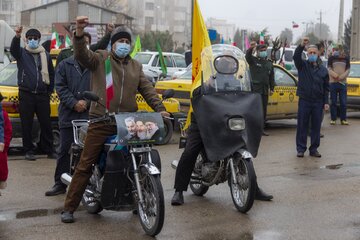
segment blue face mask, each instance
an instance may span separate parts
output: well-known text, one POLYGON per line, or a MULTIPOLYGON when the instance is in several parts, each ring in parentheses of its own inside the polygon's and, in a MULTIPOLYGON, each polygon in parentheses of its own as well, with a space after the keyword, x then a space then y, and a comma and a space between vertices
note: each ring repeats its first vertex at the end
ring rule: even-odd
POLYGON ((333 54, 333 56, 338 57, 339 55, 339 51, 334 51, 333 54))
POLYGON ((120 58, 125 58, 130 52, 130 44, 124 43, 116 43, 115 55, 120 58))
POLYGON ((259 53, 259 57, 262 58, 266 58, 267 56, 267 51, 260 51, 259 53))
POLYGON ((311 62, 312 63, 317 61, 318 56, 315 54, 311 54, 311 56, 310 54, 308 58, 309 62, 311 62))
POLYGON ((30 39, 32 40, 28 40, 28 44, 29 48, 34 49, 38 48, 39 44, 39 41, 38 40, 30 39))

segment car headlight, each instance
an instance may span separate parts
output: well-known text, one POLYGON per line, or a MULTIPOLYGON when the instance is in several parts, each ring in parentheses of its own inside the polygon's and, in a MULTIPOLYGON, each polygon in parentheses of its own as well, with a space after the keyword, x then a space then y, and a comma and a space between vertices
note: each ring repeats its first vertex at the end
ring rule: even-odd
POLYGON ((238 131, 246 129, 245 128, 245 119, 238 117, 234 118, 229 119, 228 124, 229 128, 234 131, 238 131))

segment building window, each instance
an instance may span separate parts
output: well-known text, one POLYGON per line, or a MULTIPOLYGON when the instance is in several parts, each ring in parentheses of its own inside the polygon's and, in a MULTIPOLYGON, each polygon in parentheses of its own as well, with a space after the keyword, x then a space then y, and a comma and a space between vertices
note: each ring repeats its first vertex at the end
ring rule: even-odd
POLYGON ((154 10, 154 3, 148 2, 146 2, 145 5, 145 10, 154 10))
POLYGON ((145 17, 145 24, 146 26, 150 26, 154 24, 154 18, 152 17, 145 17))

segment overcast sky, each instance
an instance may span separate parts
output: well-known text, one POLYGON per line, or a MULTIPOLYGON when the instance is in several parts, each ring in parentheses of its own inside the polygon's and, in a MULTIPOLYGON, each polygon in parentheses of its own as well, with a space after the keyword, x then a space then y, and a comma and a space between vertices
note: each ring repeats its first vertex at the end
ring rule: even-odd
MULTIPOLYGON (((254 31, 260 31, 267 26, 270 33, 274 37, 278 36, 284 28, 291 28, 293 31, 295 41, 305 30, 305 22, 310 22, 319 23, 320 11, 323 12, 322 17, 322 22, 329 25, 333 38, 337 39, 340 0, 198 0, 199 4, 204 20, 210 17, 221 19, 225 19, 230 23, 236 24, 239 29, 250 29, 254 31), (299 28, 292 28, 292 21, 299 23, 299 28)), ((352 0, 344 0, 344 23, 350 16, 352 5, 352 0)))

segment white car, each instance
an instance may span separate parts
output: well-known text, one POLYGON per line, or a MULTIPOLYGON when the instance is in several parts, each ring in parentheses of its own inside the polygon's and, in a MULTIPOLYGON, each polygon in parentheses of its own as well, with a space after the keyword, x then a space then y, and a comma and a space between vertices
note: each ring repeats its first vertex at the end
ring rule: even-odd
MULTIPOLYGON (((157 52, 152 52, 148 51, 150 52, 138 52, 133 58, 141 63, 142 63, 144 70, 148 70, 157 73, 159 78, 162 72, 160 65, 159 58, 159 53, 157 52)), ((168 52, 163 52, 164 59, 167 67, 167 74, 166 78, 171 78, 174 73, 178 71, 183 71, 185 72, 187 66, 186 65, 185 59, 184 55, 176 53, 168 52)))
MULTIPOLYGON (((297 76, 297 70, 295 66, 295 64, 293 60, 293 56, 295 51, 295 48, 287 48, 286 46, 285 51, 283 55, 283 47, 281 47, 275 54, 275 59, 276 59, 275 63, 277 64, 281 64, 282 66, 294 75, 297 76), (280 63, 280 59, 282 55, 282 62, 280 63)), ((268 47, 267 51, 268 55, 268 58, 270 58, 271 54, 272 47, 268 47)), ((307 58, 306 54, 304 51, 302 54, 302 58, 305 59, 307 58)))

